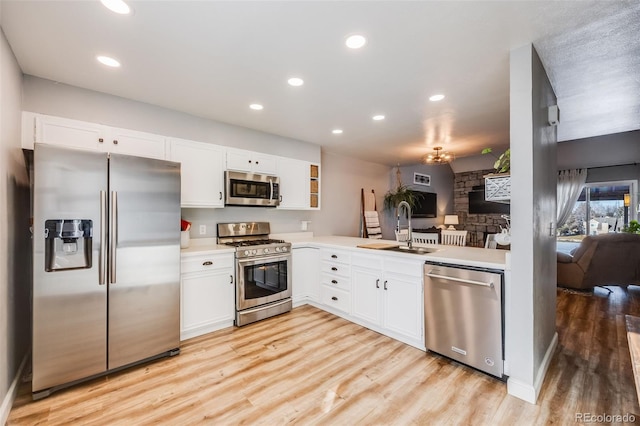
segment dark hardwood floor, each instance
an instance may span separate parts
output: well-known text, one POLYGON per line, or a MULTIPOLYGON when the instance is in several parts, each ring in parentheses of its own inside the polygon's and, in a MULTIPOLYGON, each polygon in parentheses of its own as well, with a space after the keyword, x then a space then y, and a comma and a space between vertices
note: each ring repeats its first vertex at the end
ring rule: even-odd
POLYGON ((575 294, 558 290, 557 323, 559 342, 537 404, 533 405, 507 395, 505 384, 474 370, 418 350, 310 306, 297 307, 290 313, 241 328, 230 328, 183 342, 181 356, 150 363, 61 391, 44 400, 31 402, 30 382, 22 385, 8 421, 9 425, 74 424, 93 425, 188 424, 317 424, 340 425, 364 424, 415 425, 521 425, 576 424, 576 413, 620 415, 631 413, 640 421, 625 327, 624 314, 640 315, 640 287, 613 288, 613 294, 597 288, 593 294, 575 294))

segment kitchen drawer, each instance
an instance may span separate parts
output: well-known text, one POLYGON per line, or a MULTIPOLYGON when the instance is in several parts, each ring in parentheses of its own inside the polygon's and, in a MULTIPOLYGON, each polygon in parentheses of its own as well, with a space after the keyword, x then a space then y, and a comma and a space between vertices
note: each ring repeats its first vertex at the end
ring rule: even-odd
POLYGON ((321 266, 321 270, 323 274, 336 275, 349 278, 350 274, 350 265, 327 261, 323 261, 321 266))
POLYGON ((321 256, 322 260, 329 261, 335 263, 350 264, 351 260, 351 253, 346 251, 327 249, 323 249, 321 256))
POLYGON ((399 259, 392 259, 388 257, 384 259, 384 267, 385 273, 392 273, 405 275, 409 276, 422 278, 424 273, 424 261, 420 261, 416 260, 412 261, 408 261, 399 259))
POLYGON ((215 255, 202 255, 186 257, 181 260, 181 273, 201 272, 209 270, 214 270, 226 268, 231 268, 233 271, 234 265, 234 256, 232 252, 227 254, 215 255))
POLYGON ((346 291, 350 291, 351 287, 351 280, 349 277, 345 277, 324 273, 322 276, 322 284, 332 288, 338 288, 346 291))
POLYGON ((344 312, 348 314, 350 313, 350 308, 351 302, 350 293, 339 289, 323 285, 321 298, 322 298, 322 303, 325 305, 344 312))
POLYGON ((380 255, 375 256, 369 255, 361 255, 357 254, 352 256, 352 266, 375 270, 380 270, 382 267, 382 263, 383 257, 380 255))

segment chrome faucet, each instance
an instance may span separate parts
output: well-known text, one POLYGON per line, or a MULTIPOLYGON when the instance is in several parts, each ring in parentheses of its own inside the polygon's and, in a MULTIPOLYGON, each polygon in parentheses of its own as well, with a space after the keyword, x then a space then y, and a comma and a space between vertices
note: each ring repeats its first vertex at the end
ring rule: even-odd
POLYGON ((404 207, 407 218, 408 225, 407 226, 407 245, 410 250, 412 247, 412 236, 411 213, 411 207, 407 201, 401 201, 398 205, 398 222, 397 226, 398 228, 398 232, 400 232, 400 215, 401 207, 404 207))

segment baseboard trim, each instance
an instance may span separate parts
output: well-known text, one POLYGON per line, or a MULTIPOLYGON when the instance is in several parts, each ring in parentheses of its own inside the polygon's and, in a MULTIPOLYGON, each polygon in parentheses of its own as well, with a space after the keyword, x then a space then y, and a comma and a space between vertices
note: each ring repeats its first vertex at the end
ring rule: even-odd
POLYGON ((538 371, 538 374, 536 378, 534 383, 535 391, 535 396, 536 402, 539 395, 547 372, 556 349, 558 344, 558 333, 556 332, 553 337, 551 342, 546 352, 542 362, 538 371))
POLYGON ((508 395, 509 394, 532 404, 536 404, 543 382, 558 344, 558 335, 556 331, 549 346, 548 347, 533 385, 511 378, 508 379, 507 384, 508 395))
POLYGON ((14 401, 17 395, 18 388, 26 365, 29 358, 29 352, 24 357, 9 388, 7 392, 0 408, 0 424, 2 425, 6 424, 8 418, 14 401))

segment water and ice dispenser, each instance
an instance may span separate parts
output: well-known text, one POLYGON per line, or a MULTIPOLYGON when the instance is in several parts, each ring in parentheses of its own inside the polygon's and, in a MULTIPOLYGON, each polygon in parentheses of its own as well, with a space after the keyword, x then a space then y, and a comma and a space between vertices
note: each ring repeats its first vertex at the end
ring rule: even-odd
POLYGON ((64 219, 60 220, 45 220, 45 270, 48 272, 73 269, 91 268, 92 262, 92 232, 93 228, 91 220, 75 219, 64 219))

